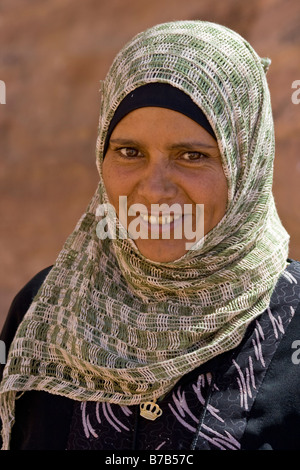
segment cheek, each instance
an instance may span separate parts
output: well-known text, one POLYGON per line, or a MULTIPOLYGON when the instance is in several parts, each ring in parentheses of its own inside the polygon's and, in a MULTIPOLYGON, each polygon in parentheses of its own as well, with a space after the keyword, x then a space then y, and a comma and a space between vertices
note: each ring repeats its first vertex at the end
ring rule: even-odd
POLYGON ((228 189, 227 182, 224 175, 224 177, 220 178, 215 181, 211 191, 211 204, 208 200, 208 217, 210 220, 211 228, 216 225, 217 225, 224 216, 226 212, 227 207, 228 195, 228 189))
POLYGON ((125 175, 120 167, 109 162, 104 160, 102 172, 103 178, 104 183, 108 197, 110 201, 116 208, 119 203, 119 196, 129 196, 131 193, 134 185, 132 177, 126 173, 125 175))
POLYGON ((104 185, 106 189, 107 194, 110 201, 114 206, 115 202, 115 199, 118 199, 118 196, 117 191, 119 187, 119 186, 116 181, 117 175, 113 168, 109 163, 109 162, 104 159, 102 170, 102 173, 104 185))
POLYGON ((208 222, 217 224, 225 214, 227 206, 228 194, 227 180, 222 170, 217 172, 213 172, 204 176, 206 177, 191 182, 190 191, 191 196, 194 202, 200 204, 204 204, 205 216, 208 222))
POLYGON ((225 214, 227 208, 228 200, 228 185, 227 180, 223 172, 220 175, 216 184, 216 194, 220 212, 221 212, 223 217, 225 214))
POLYGON ((114 194, 118 189, 119 187, 119 173, 118 173, 116 165, 111 162, 109 156, 104 159, 103 165, 102 172, 104 184, 108 193, 114 194))

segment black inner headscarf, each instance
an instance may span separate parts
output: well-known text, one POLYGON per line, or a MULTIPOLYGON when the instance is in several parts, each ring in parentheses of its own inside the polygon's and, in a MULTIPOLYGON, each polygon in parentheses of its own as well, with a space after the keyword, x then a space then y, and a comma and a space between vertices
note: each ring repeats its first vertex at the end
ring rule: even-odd
POLYGON ((160 107, 169 109, 180 112, 193 120, 200 125, 212 135, 212 137, 216 139, 214 132, 208 120, 202 111, 192 100, 188 95, 179 89, 165 83, 160 83, 156 82, 141 86, 132 91, 124 98, 118 107, 110 123, 104 147, 104 157, 107 151, 111 135, 115 127, 121 120, 123 118, 133 110, 145 107, 160 107))

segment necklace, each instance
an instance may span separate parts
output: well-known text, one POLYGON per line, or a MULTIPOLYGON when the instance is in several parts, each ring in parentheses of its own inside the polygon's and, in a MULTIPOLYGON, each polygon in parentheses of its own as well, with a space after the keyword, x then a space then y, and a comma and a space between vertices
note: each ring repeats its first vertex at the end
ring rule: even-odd
POLYGON ((146 419, 153 421, 155 420, 162 415, 162 411, 158 404, 157 405, 156 400, 152 400, 140 404, 140 415, 146 419))

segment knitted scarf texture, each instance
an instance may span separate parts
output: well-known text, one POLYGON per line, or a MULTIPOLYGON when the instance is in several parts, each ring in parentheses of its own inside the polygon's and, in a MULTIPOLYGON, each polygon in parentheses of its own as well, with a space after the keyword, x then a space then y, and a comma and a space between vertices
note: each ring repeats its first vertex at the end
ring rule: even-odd
POLYGON ((14 420, 14 407, 17 394, 30 390, 41 390, 82 401, 90 400, 132 405, 167 394, 182 376, 212 358, 237 346, 241 341, 249 323, 267 308, 275 285, 286 264, 289 238, 278 217, 272 193, 274 149, 274 134, 272 114, 266 71, 268 65, 240 35, 218 24, 200 21, 176 21, 155 26, 136 36, 117 55, 101 87, 101 106, 96 155, 100 180, 99 185, 88 207, 64 245, 56 261, 20 325, 10 349, 0 389, 0 412, 3 425, 2 434, 4 450, 9 448, 10 433, 14 420), (228 204, 225 216, 205 237, 198 249, 189 251, 179 259, 168 263, 153 262, 144 258, 131 238, 99 239, 96 228, 101 218, 96 208, 108 200, 102 177, 103 148, 108 127, 115 111, 124 97, 137 87, 152 82, 167 83, 184 91, 205 113, 216 135, 228 184, 228 204))

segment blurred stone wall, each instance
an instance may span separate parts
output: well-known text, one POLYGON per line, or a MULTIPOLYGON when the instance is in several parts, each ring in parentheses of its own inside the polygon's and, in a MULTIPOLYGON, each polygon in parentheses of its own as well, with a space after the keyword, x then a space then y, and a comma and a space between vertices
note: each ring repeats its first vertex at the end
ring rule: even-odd
POLYGON ((184 0, 0 0, 0 79, 6 84, 6 104, 0 104, 0 187, 1 193, 0 288, 0 328, 15 294, 35 273, 54 262, 61 247, 87 205, 97 185, 97 173, 95 165, 95 151, 99 106, 99 80, 103 79, 114 56, 133 35, 158 23, 179 19, 199 19, 219 22, 239 32, 250 42, 261 56, 271 57, 272 63, 268 76, 274 110, 277 144, 274 184, 274 192, 279 213, 284 224, 291 235, 290 255, 300 260, 300 221, 299 198, 300 154, 300 105, 292 104, 292 83, 300 78, 300 0, 184 0))

